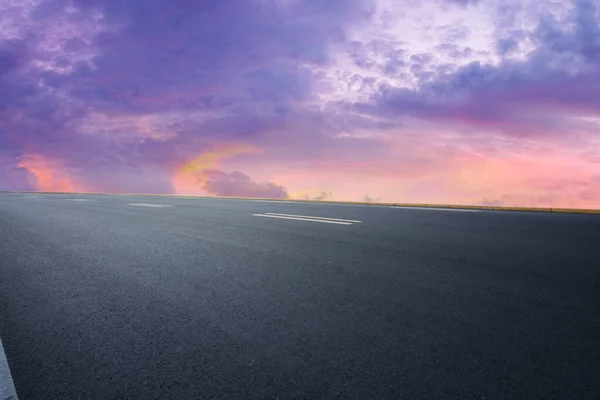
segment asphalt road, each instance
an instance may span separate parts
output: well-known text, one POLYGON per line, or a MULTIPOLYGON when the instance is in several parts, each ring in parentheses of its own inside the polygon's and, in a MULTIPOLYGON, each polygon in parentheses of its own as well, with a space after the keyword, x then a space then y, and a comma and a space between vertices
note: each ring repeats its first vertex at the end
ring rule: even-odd
POLYGON ((600 216, 543 213, 396 209, 389 207, 133 196, 0 194, 0 333, 19 399, 498 399, 600 399, 600 216))

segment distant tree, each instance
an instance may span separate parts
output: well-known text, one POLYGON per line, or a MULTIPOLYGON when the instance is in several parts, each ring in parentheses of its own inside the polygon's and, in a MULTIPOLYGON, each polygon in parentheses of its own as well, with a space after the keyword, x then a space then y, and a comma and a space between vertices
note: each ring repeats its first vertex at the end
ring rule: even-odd
POLYGON ((380 197, 374 198, 370 197, 369 195, 365 195, 362 201, 365 202, 371 203, 380 202, 380 197))
POLYGON ((332 194, 331 192, 328 193, 324 192, 320 192, 322 193, 318 195, 314 197, 313 196, 313 200, 326 200, 331 198, 332 194))

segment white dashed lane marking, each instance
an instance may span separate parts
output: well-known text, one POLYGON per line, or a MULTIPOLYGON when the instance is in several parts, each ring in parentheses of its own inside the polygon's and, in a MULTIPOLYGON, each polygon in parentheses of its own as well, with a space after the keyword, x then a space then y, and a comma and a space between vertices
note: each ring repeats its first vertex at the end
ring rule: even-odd
POLYGON ((130 206, 147 207, 155 208, 172 207, 172 205, 159 204, 147 203, 132 203, 134 204, 129 204, 130 206))
POLYGON ((359 223, 363 221, 333 218, 298 215, 283 214, 277 213, 267 213, 263 214, 251 214, 254 216, 270 218, 283 219, 303 221, 324 223, 344 225, 351 225, 355 223, 359 223))

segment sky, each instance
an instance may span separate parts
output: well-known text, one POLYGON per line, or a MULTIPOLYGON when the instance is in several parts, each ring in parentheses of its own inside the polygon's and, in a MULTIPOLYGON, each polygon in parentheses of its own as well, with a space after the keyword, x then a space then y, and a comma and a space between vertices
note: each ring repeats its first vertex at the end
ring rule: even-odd
POLYGON ((600 0, 39 0, 0 0, 0 190, 148 193, 422 203, 587 208, 600 208, 600 0))

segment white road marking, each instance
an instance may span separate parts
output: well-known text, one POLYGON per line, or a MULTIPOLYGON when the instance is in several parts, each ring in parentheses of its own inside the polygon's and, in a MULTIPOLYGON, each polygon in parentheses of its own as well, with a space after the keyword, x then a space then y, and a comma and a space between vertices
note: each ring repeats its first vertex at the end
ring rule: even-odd
POLYGON ((447 208, 424 207, 412 207, 396 206, 392 206, 388 208, 405 209, 412 209, 425 210, 444 211, 465 212, 480 212, 483 210, 469 209, 447 208))
POLYGON ((251 214, 254 216, 272 218, 295 220, 313 222, 317 222, 333 224, 346 225, 351 225, 354 223, 346 222, 334 221, 317 219, 303 218, 292 217, 284 216, 271 215, 261 214, 251 214))
POLYGON ((268 212, 270 213, 264 213, 266 214, 276 216, 296 217, 303 218, 307 218, 319 220, 338 221, 338 222, 359 223, 363 221, 344 219, 335 218, 323 217, 310 216, 302 215, 294 215, 290 214, 274 213, 268 212))
POLYGON ((128 204, 131 206, 150 207, 157 208, 169 207, 172 207, 172 205, 157 204, 147 203, 133 203, 135 204, 128 204))
POLYGON ((73 198, 75 199, 66 199, 67 201, 82 202, 86 202, 93 201, 95 200, 87 199, 73 198))

